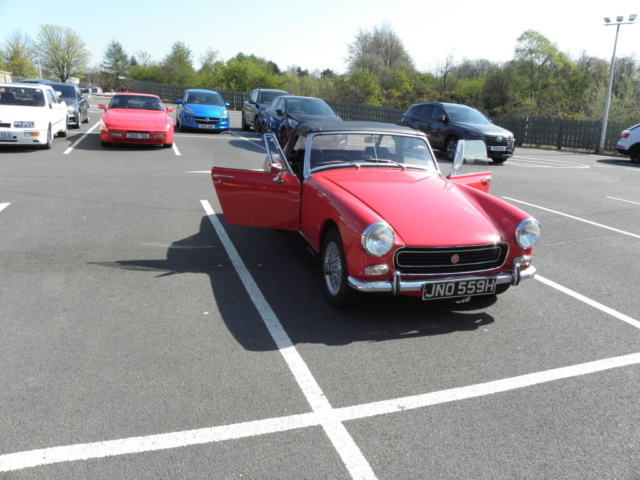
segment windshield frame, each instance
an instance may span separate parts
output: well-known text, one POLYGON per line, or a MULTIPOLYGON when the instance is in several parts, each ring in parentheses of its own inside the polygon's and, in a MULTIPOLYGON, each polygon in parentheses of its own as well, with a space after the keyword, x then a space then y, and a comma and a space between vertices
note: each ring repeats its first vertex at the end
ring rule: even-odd
POLYGON ((333 169, 350 168, 357 166, 357 168, 398 168, 401 170, 418 170, 435 174, 441 177, 444 177, 440 169, 435 155, 425 135, 408 133, 377 131, 337 131, 312 132, 308 135, 305 147, 303 177, 307 179, 313 176, 313 174, 333 169), (409 163, 383 162, 369 161, 358 161, 339 163, 310 168, 311 160, 311 152, 314 138, 328 135, 343 135, 347 136, 351 135, 393 137, 402 137, 416 139, 424 142, 431 158, 432 166, 409 163))

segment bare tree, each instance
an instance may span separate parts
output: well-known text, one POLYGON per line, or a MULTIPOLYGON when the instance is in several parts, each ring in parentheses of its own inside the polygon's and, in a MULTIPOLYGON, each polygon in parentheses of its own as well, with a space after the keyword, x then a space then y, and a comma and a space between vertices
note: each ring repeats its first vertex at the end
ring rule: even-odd
POLYGON ((90 52, 85 48, 86 44, 80 38, 71 28, 50 24, 44 24, 39 27, 38 39, 35 46, 35 50, 41 61, 42 65, 50 69, 59 78, 61 82, 65 82, 71 77, 80 74, 86 70, 91 56, 90 52))
POLYGON ((373 71, 373 73, 380 73, 371 69, 382 67, 389 69, 393 69, 396 65, 401 65, 405 68, 409 68, 414 69, 414 63, 404 46, 402 41, 394 31, 388 22, 384 22, 379 26, 374 27, 371 32, 360 29, 352 43, 348 45, 349 56, 348 59, 350 71, 362 70, 373 71), (376 59, 372 61, 372 57, 376 59))

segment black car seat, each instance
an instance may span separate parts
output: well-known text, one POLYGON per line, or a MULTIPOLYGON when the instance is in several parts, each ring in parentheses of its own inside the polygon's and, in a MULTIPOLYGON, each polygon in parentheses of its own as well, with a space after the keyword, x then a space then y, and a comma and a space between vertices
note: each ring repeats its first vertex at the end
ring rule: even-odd
POLYGON ((8 103, 12 103, 15 102, 15 95, 11 92, 3 92, 0 97, 0 99, 4 102, 8 103))

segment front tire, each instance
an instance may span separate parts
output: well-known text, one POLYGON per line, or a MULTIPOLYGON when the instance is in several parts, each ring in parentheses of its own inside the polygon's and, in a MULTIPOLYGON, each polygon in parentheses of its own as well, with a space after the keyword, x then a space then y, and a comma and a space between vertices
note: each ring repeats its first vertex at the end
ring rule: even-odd
POLYGON ((161 147, 166 148, 172 148, 173 144, 174 143, 166 143, 161 145, 163 146, 161 147))
POLYGON ((101 141, 101 145, 104 147, 109 147, 111 146, 111 142, 103 141, 101 141))
POLYGON ((241 117, 241 126, 243 131, 248 131, 250 130, 250 126, 246 123, 244 116, 244 112, 242 112, 241 117))
POLYGON ((323 239, 321 254, 321 272, 325 291, 328 301, 336 308, 347 308, 352 306, 356 303, 358 292, 348 285, 348 270, 342 242, 339 232, 334 229, 330 229, 323 239))
POLYGON ((51 149, 52 145, 52 132, 51 125, 49 125, 47 132, 47 139, 46 143, 41 146, 42 149, 51 149))
POLYGON ((67 121, 66 119, 65 122, 64 129, 58 133, 58 136, 61 137, 67 137, 68 131, 68 125, 67 121))
POLYGON ((492 161, 497 164, 502 164, 506 162, 508 158, 509 157, 500 157, 496 158, 492 158, 492 161))
POLYGON ((256 115, 254 118, 254 128, 256 133, 262 133, 262 130, 260 121, 258 116, 256 115))
POLYGON ((450 161, 454 161, 455 155, 457 149, 458 139, 457 137, 450 137, 446 140, 445 145, 445 153, 447 157, 450 161))

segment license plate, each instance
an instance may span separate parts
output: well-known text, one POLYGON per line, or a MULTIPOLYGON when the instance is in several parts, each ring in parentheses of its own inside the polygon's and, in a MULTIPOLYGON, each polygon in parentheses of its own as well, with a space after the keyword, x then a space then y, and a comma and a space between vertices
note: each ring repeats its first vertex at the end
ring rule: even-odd
POLYGON ((493 279, 482 279, 474 280, 454 281, 424 284, 422 299, 427 300, 478 295, 494 294, 496 290, 497 281, 494 277, 493 279))
POLYGON ((201 124, 200 123, 199 128, 204 129, 215 129, 215 126, 213 125, 209 125, 201 124))
POLYGON ((147 133, 127 133, 126 136, 127 138, 134 139, 147 139, 149 138, 149 134, 147 133))
POLYGON ((13 138, 13 134, 10 132, 0 132, 0 138, 5 138, 9 139, 13 138))
POLYGON ((492 146, 489 148, 493 151, 506 151, 507 147, 505 146, 492 146))

